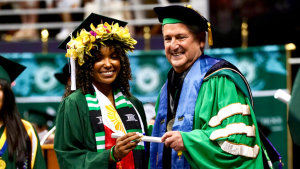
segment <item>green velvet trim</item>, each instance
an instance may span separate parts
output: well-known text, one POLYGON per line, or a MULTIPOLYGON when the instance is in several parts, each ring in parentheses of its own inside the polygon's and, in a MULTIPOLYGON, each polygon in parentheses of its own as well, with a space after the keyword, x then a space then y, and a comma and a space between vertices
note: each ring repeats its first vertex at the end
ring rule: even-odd
POLYGON ((182 23, 185 23, 183 21, 173 18, 164 18, 163 21, 162 25, 163 23, 163 25, 168 24, 182 23))
POLYGON ((251 98, 249 93, 247 89, 247 87, 245 83, 240 75, 234 72, 229 69, 223 69, 218 71, 217 71, 206 77, 205 77, 204 81, 206 81, 211 78, 215 76, 220 76, 225 75, 229 77, 237 86, 243 93, 244 94, 248 97, 249 101, 251 101, 251 98))

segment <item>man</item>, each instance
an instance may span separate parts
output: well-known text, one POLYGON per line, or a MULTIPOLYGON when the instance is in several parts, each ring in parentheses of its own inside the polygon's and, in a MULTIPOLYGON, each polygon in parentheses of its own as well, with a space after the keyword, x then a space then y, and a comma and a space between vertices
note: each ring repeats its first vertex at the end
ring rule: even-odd
MULTIPOLYGON (((163 25, 163 32, 166 57, 173 67, 168 74, 168 80, 162 88, 157 100, 156 109, 157 113, 152 135, 156 137, 162 137, 163 144, 155 143, 151 143, 150 154, 151 169, 156 168, 162 168, 166 169, 173 168, 179 169, 196 168, 263 168, 263 146, 261 143, 260 136, 253 110, 253 101, 249 85, 244 77, 236 67, 224 60, 212 58, 204 54, 205 36, 205 31, 207 31, 209 44, 212 45, 212 37, 210 23, 196 11, 189 6, 185 7, 172 5, 172 6, 154 8, 159 20, 163 25)), ((267 155, 265 159, 270 159, 267 155)))

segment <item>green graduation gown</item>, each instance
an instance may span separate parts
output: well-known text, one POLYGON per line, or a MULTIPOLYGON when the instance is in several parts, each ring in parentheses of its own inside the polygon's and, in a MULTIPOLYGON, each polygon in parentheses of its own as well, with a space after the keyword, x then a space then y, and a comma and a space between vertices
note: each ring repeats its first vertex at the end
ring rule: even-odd
MULTIPOLYGON (((37 141, 38 145, 37 147, 37 151, 35 160, 34 169, 46 169, 46 166, 43 154, 42 153, 41 147, 39 143, 40 143, 38 136, 38 135, 35 130, 35 135, 36 135, 38 140, 37 141)), ((12 162, 7 158, 9 158, 8 155, 8 150, 6 150, 3 155, 2 158, 2 160, 4 160, 6 164, 6 168, 4 169, 16 169, 15 161, 15 157, 12 162)), ((0 128, 0 137, 3 133, 5 128, 4 125, 0 128)))
MULTIPOLYGON (((100 153, 97 152, 96 145, 95 137, 92 125, 90 120, 88 108, 86 98, 82 93, 80 88, 73 93, 62 101, 59 107, 57 115, 56 124, 56 129, 54 143, 54 150, 55 150, 60 168, 85 169, 89 169, 102 168, 104 169, 109 167, 109 160, 110 150, 106 150, 100 153)), ((143 104, 133 96, 129 98, 129 99, 134 106, 135 106, 141 117, 143 122, 146 134, 148 135, 147 131, 146 118, 143 106, 143 104)))

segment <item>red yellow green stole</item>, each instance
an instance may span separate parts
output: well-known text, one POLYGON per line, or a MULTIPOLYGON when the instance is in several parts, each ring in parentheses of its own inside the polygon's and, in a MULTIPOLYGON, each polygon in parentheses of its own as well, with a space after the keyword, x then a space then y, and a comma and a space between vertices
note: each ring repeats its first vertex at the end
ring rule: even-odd
MULTIPOLYGON (((121 133, 126 134, 129 132, 138 132, 143 134, 145 133, 143 124, 140 116, 134 106, 124 94, 118 89, 114 91, 115 108, 107 97, 103 94, 95 87, 94 87, 89 90, 89 93, 85 95, 89 109, 90 119, 93 126, 97 148, 97 152, 102 152, 107 149, 109 149, 116 144, 116 139, 110 137, 112 133, 121 133)), ((146 164, 145 155, 144 142, 140 142, 136 148, 132 151, 124 158, 119 162, 117 162, 116 167, 117 169, 126 168, 128 169, 147 168, 146 164)))

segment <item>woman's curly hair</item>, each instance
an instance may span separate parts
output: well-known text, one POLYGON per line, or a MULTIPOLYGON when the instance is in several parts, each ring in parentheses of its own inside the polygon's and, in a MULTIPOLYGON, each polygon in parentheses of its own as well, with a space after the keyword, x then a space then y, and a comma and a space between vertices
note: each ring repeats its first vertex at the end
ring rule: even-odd
MULTIPOLYGON (((129 97, 131 96, 130 89, 129 80, 132 80, 131 68, 130 67, 129 59, 124 49, 129 47, 126 46, 122 43, 118 41, 114 40, 107 40, 109 41, 105 41, 105 46, 115 50, 115 51, 118 55, 120 59, 121 67, 120 71, 115 80, 112 84, 112 87, 120 89, 125 96, 129 97)), ((91 55, 92 53, 93 57, 87 55, 83 56, 85 57, 85 62, 81 67, 76 61, 76 85, 77 89, 81 88, 83 94, 87 94, 88 91, 91 86, 92 82, 92 78, 91 74, 93 74, 93 67, 98 58, 101 54, 101 48, 104 45, 98 44, 99 50, 95 49, 91 49, 91 55)), ((66 91, 63 97, 64 98, 68 96, 75 91, 71 91, 70 86, 68 86, 66 91)))

